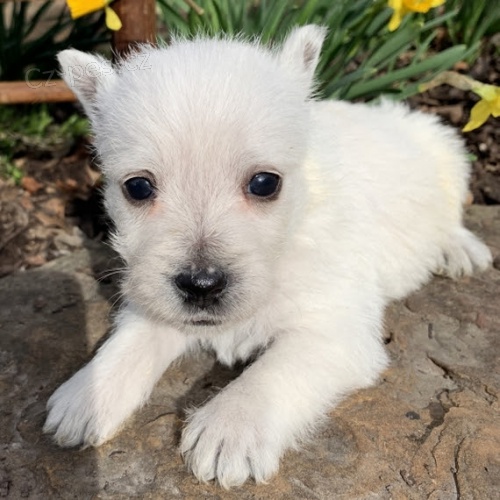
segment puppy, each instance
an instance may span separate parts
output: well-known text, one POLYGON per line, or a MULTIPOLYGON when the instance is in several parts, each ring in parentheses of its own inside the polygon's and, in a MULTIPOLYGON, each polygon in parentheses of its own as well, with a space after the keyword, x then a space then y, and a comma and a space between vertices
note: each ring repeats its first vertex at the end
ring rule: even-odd
POLYGON ((114 436, 132 413, 146 402, 157 380, 175 359, 200 347, 214 350, 221 362, 229 365, 258 351, 262 354, 235 380, 188 418, 180 446, 188 466, 200 481, 215 479, 224 487, 239 485, 251 477, 262 483, 275 474, 285 449, 296 446, 335 403, 351 391, 372 384, 389 362, 381 341, 382 317, 385 304, 413 292, 437 272, 455 277, 488 267, 491 259, 489 249, 462 225, 462 205, 466 197, 469 169, 463 144, 453 130, 439 124, 437 119, 386 101, 377 106, 313 100, 314 74, 326 30, 315 25, 294 29, 278 51, 236 38, 176 40, 167 48, 144 47, 114 67, 102 58, 67 49, 59 55, 64 79, 72 87, 90 118, 106 182, 105 205, 117 228, 112 241, 127 265, 122 287, 125 303, 115 322, 113 334, 89 363, 51 395, 45 428, 61 446, 99 445, 114 436))

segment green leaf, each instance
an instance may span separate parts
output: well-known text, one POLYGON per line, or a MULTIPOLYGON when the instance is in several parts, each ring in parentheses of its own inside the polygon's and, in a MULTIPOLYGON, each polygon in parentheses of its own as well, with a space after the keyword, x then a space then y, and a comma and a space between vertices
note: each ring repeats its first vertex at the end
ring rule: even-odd
POLYGON ((52 0, 48 0, 42 4, 31 18, 28 25, 25 29, 23 36, 25 38, 29 37, 32 32, 36 28, 42 17, 48 10, 52 4, 52 0))
POLYGON ((272 3, 272 7, 266 12, 266 18, 262 29, 262 33, 261 37, 262 43, 266 43, 275 35, 287 9, 289 8, 288 1, 286 0, 276 0, 272 3))
POLYGON ((463 58, 466 53, 467 49, 463 44, 459 46, 453 47, 413 65, 399 69, 378 77, 369 81, 354 84, 345 95, 345 99, 354 99, 367 94, 371 95, 378 91, 386 90, 392 84, 398 81, 404 81, 429 71, 440 71, 451 66, 458 61, 463 58))

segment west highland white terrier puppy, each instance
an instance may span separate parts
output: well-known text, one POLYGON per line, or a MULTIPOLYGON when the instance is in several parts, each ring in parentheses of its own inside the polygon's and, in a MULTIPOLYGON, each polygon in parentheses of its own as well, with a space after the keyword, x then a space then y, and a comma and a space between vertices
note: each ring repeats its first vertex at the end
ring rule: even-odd
POLYGON ((189 417, 179 446, 187 464, 200 481, 215 479, 224 487, 239 485, 252 476, 258 483, 268 480, 277 470, 285 449, 296 446, 335 403, 351 391, 372 384, 389 362, 382 343, 382 318, 385 304, 413 292, 438 271, 455 277, 488 267, 492 256, 486 246, 462 225, 462 206, 466 198, 469 169, 464 146, 455 131, 438 123, 438 119, 389 102, 373 105, 314 100, 314 74, 326 30, 307 25, 292 31, 279 50, 238 39, 175 40, 169 48, 144 47, 114 67, 103 58, 68 49, 59 55, 64 79, 72 87, 90 118, 106 182, 105 205, 116 226, 114 246, 127 264, 122 286, 125 303, 115 322, 114 332, 91 361, 50 397, 45 428, 61 446, 99 445, 113 437, 131 414, 146 402, 160 376, 174 360, 201 347, 213 349, 222 363, 229 364, 260 354, 239 377, 189 417))

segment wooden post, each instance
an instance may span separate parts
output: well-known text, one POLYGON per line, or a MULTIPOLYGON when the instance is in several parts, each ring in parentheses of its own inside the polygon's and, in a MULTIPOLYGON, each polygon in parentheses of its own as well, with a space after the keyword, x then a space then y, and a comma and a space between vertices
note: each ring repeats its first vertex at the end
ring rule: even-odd
POLYGON ((156 4, 155 0, 117 0, 110 5, 117 14, 123 25, 121 29, 113 33, 113 47, 116 54, 120 56, 126 54, 136 43, 145 43, 156 44, 156 4))

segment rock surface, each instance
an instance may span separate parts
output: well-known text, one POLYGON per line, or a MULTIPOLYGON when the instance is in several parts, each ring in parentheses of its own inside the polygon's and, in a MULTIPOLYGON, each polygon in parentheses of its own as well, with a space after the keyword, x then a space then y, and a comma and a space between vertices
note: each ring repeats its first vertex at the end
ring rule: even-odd
POLYGON ((16 273, 0 280, 0 497, 46 499, 50 498, 237 499, 436 499, 500 499, 500 417, 498 396, 500 388, 500 207, 473 207, 469 210, 468 224, 486 239, 496 256, 495 267, 484 274, 456 282, 439 278, 414 295, 388 309, 386 319, 386 344, 394 361, 376 386, 351 395, 332 411, 330 420, 300 452, 287 452, 278 475, 267 485, 250 484, 227 492, 215 484, 199 484, 185 469, 176 449, 185 406, 201 403, 235 375, 229 370, 216 365, 210 355, 188 359, 168 370, 157 387, 149 404, 134 416, 116 438, 97 449, 58 449, 41 431, 45 415, 45 404, 52 391, 89 358, 98 341, 107 332, 110 304, 117 299, 115 283, 109 277, 98 282, 95 277, 117 265, 109 251, 94 245, 52 262, 36 270, 16 273))

